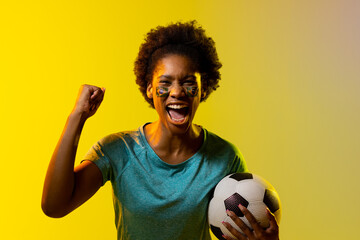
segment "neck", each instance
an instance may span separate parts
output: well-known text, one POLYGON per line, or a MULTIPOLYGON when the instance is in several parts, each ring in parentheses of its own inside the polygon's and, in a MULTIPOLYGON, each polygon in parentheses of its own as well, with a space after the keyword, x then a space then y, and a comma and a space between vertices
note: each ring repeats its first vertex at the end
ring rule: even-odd
POLYGON ((192 124, 186 131, 178 132, 174 132, 170 131, 161 124, 160 121, 156 121, 156 122, 146 125, 144 130, 146 138, 148 142, 153 149, 161 152, 166 155, 170 154, 173 155, 180 154, 184 152, 196 152, 202 144, 202 129, 198 125, 192 124))

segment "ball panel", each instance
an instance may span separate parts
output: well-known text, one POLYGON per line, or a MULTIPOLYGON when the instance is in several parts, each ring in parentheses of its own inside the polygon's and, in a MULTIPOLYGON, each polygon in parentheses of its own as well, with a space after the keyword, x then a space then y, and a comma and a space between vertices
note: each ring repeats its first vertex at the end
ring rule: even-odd
POLYGON ((266 189, 263 201, 265 204, 273 214, 275 212, 280 208, 280 204, 278 200, 279 198, 276 192, 272 190, 268 189, 266 189))
POLYGON ((215 188, 214 192, 214 196, 221 197, 222 197, 224 201, 226 198, 226 196, 230 196, 231 195, 236 191, 236 187, 237 181, 233 179, 227 177, 225 178, 219 182, 215 188))
POLYGON ((251 202, 249 205, 248 209, 253 215, 259 223, 261 227, 265 228, 269 227, 269 222, 266 211, 266 206, 262 201, 258 201, 256 202, 251 202))
POLYGON ((264 188, 273 190, 275 191, 274 187, 266 180, 263 178, 257 175, 253 174, 253 177, 254 181, 259 182, 262 186, 263 184, 264 188))
POLYGON ((226 240, 222 237, 223 233, 219 227, 216 227, 212 225, 210 225, 210 228, 212 232, 217 238, 221 240, 226 240))
POLYGON ((236 185, 236 192, 238 193, 249 202, 254 201, 258 201, 263 199, 264 197, 265 190, 264 186, 257 182, 251 179, 247 180, 244 180, 240 182, 236 185))
POLYGON ((237 193, 235 193, 229 197, 224 201, 225 207, 227 209, 234 212, 237 216, 241 217, 245 215, 240 211, 238 205, 241 204, 246 207, 248 206, 249 202, 240 195, 237 193))
POLYGON ((209 202, 208 215, 209 223, 215 226, 217 226, 227 217, 225 205, 223 199, 216 197, 215 197, 209 202))
POLYGON ((235 173, 231 175, 228 177, 236 180, 239 181, 247 179, 253 179, 253 175, 250 173, 235 173))

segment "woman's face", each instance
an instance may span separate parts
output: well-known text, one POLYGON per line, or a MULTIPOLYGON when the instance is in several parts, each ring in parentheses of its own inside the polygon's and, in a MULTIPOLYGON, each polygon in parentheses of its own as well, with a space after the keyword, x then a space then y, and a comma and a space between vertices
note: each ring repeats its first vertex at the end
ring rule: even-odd
POLYGON ((167 55, 159 60, 154 69, 152 81, 147 88, 147 96, 153 100, 155 108, 158 113, 160 121, 164 127, 175 130, 186 130, 191 126, 194 116, 203 94, 201 83, 201 76, 197 71, 189 58, 181 55, 171 54, 172 55, 167 55))

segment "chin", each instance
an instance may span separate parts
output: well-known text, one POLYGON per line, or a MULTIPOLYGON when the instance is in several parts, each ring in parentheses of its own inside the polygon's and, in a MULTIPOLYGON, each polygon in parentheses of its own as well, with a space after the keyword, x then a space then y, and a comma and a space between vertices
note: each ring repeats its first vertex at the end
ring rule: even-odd
POLYGON ((173 131, 180 134, 181 133, 186 133, 191 126, 192 124, 192 122, 188 115, 186 116, 182 119, 172 119, 168 114, 167 116, 167 124, 171 130, 172 131, 173 131))

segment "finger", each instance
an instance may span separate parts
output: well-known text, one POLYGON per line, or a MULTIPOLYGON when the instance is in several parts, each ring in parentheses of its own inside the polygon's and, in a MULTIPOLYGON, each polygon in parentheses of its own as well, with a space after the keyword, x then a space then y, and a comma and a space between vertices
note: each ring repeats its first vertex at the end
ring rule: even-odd
POLYGON ((91 90, 89 85, 84 84, 84 85, 81 86, 79 90, 77 98, 77 102, 87 102, 90 98, 92 94, 93 91, 91 90))
POLYGON ((231 237, 226 235, 222 235, 223 238, 227 240, 235 240, 235 239, 231 237))
POLYGON ((90 99, 90 100, 94 100, 102 96, 104 93, 101 88, 96 87, 96 89, 90 89, 94 91, 92 93, 90 99))
POLYGON ((238 206, 243 214, 244 214, 246 218, 255 232, 260 233, 263 231, 263 230, 256 219, 248 209, 240 204, 238 206))
POLYGON ((96 114, 95 113, 98 109, 101 103, 102 102, 97 102, 96 104, 92 104, 90 108, 90 115, 96 114))
MULTIPOLYGON (((253 234, 251 230, 234 212, 227 210, 227 213, 237 226, 239 226, 239 227, 248 238, 252 238, 253 236, 253 234)), ((239 233, 239 234, 243 235, 240 233, 239 233)))
POLYGON ((100 102, 102 102, 102 101, 104 97, 104 91, 103 93, 101 89, 99 94, 98 92, 98 94, 97 97, 93 100, 97 103, 100 102))
MULTIPOLYGON (((229 230, 232 235, 236 237, 237 240, 246 240, 247 238, 241 233, 233 227, 230 223, 226 222, 222 222, 223 225, 229 230)), ((232 239, 230 240, 234 239, 229 236, 224 235, 223 237, 225 238, 224 236, 228 237, 225 239, 232 239)))
POLYGON ((91 99, 90 97, 90 101, 89 103, 90 107, 89 108, 90 112, 95 113, 99 107, 102 102, 104 97, 104 93, 102 89, 98 88, 101 90, 95 90, 98 91, 91 96, 92 98, 95 94, 96 95, 94 99, 91 99))
POLYGON ((92 100, 90 99, 91 104, 96 105, 98 109, 99 106, 102 102, 104 97, 104 93, 101 91, 103 93, 98 94, 98 96, 94 99, 92 100))
POLYGON ((269 209, 270 208, 266 208, 267 214, 269 221, 270 224, 269 228, 272 229, 278 229, 278 224, 276 219, 274 215, 269 209))

